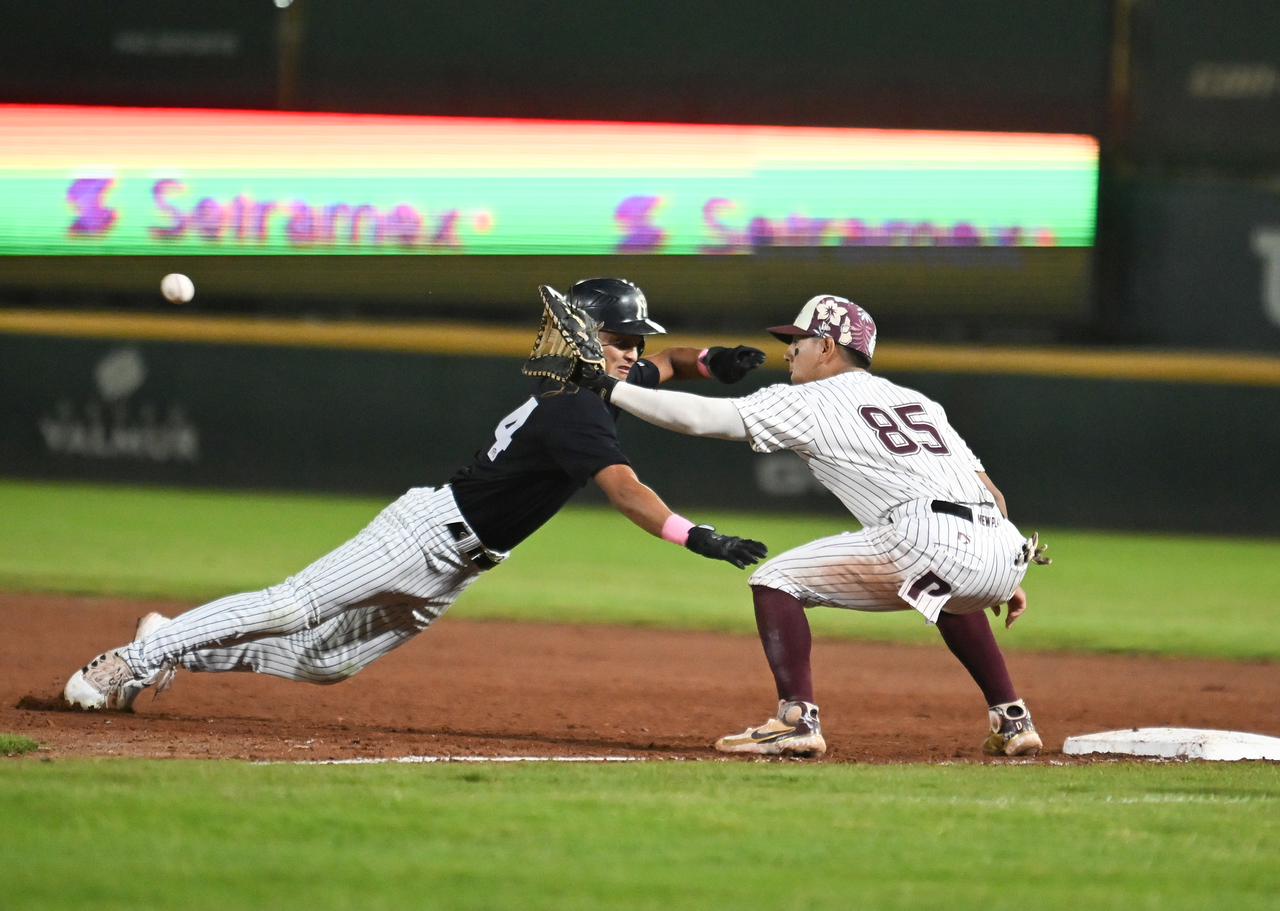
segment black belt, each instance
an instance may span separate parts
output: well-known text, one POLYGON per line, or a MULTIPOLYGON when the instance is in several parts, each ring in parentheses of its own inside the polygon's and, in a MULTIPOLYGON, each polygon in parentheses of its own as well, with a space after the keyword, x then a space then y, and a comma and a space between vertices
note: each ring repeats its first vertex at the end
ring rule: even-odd
POLYGON ((973 512, 971 508, 953 502, 938 500, 932 500, 930 508, 935 513, 940 513, 952 515, 973 523, 973 512))
POLYGON ((463 522, 452 522, 445 527, 457 542, 471 537, 477 543, 460 549, 458 551, 482 572, 497 566, 505 558, 498 558, 480 543, 478 538, 470 528, 463 522))

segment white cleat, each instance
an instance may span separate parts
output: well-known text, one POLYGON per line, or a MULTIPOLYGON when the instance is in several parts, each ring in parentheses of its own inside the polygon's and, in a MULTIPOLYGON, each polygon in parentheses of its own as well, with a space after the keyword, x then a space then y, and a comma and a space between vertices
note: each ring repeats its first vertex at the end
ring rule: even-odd
POLYGON ((136 677, 126 661, 116 650, 101 655, 71 676, 64 689, 64 697, 71 706, 86 709, 105 709, 130 712, 134 701, 145 685, 136 677))
MULTIPOLYGON (((133 672, 117 649, 98 657, 71 676, 64 689, 64 698, 71 706, 86 709, 105 709, 130 712, 137 696, 147 686, 133 672)), ((151 612, 138 619, 134 641, 141 641, 171 621, 158 612, 151 612)), ((166 683, 173 677, 169 674, 166 683)))

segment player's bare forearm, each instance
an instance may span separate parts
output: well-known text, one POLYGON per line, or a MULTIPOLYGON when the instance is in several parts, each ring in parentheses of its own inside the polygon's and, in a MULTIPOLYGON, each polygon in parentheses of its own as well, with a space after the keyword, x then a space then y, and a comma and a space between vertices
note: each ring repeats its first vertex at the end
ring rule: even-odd
POLYGON ((605 493, 613 507, 642 529, 657 537, 661 536, 664 524, 672 512, 655 492, 639 481, 633 470, 627 465, 617 464, 606 467, 595 475, 595 481, 605 493))
POLYGON ((685 347, 675 347, 666 349, 646 358, 658 368, 660 382, 666 382, 671 379, 682 380, 704 379, 704 374, 699 370, 697 361, 700 349, 685 347))
POLYGON ((984 472, 977 472, 978 477, 984 485, 991 493, 998 508, 1003 516, 1007 519, 1008 515, 1005 498, 1001 492, 984 472))
POLYGON ((638 480, 630 467, 625 465, 613 465, 601 470, 595 477, 596 482, 605 491, 614 507, 637 525, 655 536, 680 545, 701 556, 728 562, 741 569, 758 562, 767 555, 767 547, 761 542, 718 533, 709 525, 694 526, 692 522, 674 514, 652 490, 638 480))

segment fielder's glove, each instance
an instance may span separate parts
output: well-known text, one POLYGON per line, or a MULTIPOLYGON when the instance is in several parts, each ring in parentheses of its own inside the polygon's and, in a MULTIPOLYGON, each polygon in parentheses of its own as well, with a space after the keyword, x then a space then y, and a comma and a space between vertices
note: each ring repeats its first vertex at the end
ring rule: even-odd
POLYGON ((757 348, 741 345, 734 348, 729 348, 717 346, 708 348, 701 360, 709 372, 723 383, 730 384, 736 383, 745 377, 747 373, 763 364, 766 359, 765 352, 757 348))
POLYGON ((689 529, 686 547, 690 550, 705 557, 727 561, 740 569, 750 564, 754 564, 767 555, 767 547, 762 542, 719 534, 710 525, 699 525, 689 529))
POLYGON ((585 386, 589 378, 604 376, 604 356, 598 333, 599 325, 582 311, 570 304, 554 289, 546 285, 538 287, 544 306, 543 319, 530 357, 521 368, 526 375, 549 377, 564 383, 577 382, 585 386))
POLYGON ((1038 533, 1034 533, 1024 542, 1021 554, 1015 560, 1015 565, 1028 565, 1032 563, 1040 565, 1047 565, 1052 563, 1052 558, 1045 556, 1044 552, 1048 545, 1039 543, 1038 533))

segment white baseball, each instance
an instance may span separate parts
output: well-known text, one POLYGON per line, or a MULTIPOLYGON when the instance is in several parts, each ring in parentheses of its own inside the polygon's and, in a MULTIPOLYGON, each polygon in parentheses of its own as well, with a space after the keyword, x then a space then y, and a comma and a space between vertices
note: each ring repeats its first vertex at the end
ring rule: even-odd
POLYGON ((177 273, 171 273, 163 277, 160 287, 161 291, 166 299, 174 303, 184 303, 190 301, 193 297, 195 292, 194 285, 190 278, 183 274, 177 273))

